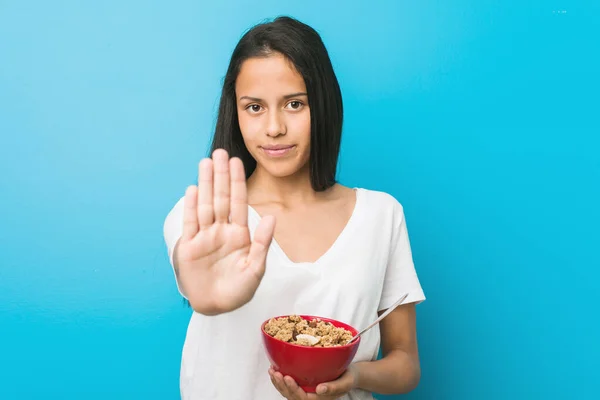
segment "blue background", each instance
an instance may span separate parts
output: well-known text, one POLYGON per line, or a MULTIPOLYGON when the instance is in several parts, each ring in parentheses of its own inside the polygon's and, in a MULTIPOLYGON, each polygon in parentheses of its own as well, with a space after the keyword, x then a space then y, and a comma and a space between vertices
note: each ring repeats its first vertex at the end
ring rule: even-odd
POLYGON ((322 1, 283 2, 117 1, 4 1, 0 2, 0 399, 178 399, 179 358, 190 312, 177 293, 162 236, 163 218, 195 177, 197 162, 205 155, 214 123, 220 85, 232 50, 244 30, 266 18, 288 13, 316 27, 326 41, 343 90, 346 114, 340 172, 341 183, 392 192, 405 206, 416 263, 428 300, 419 307, 419 338, 423 371, 421 385, 406 399, 592 399, 597 382, 599 348, 598 305, 600 198, 599 56, 599 2, 553 1, 388 1, 345 3, 322 1))

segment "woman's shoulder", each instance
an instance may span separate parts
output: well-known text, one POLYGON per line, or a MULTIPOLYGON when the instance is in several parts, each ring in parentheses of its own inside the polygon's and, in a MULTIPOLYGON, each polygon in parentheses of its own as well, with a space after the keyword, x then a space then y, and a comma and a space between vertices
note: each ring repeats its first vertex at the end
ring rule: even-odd
POLYGON ((363 202, 374 209, 388 211, 394 213, 403 213, 403 205, 395 196, 388 192, 360 187, 356 187, 355 189, 363 202))

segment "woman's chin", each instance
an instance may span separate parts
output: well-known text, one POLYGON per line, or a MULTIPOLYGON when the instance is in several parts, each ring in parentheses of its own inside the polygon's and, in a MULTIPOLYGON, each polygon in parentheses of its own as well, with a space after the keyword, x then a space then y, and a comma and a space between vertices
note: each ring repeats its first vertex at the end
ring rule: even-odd
POLYGON ((264 169, 267 174, 276 178, 287 178, 308 173, 308 168, 301 164, 296 160, 292 159, 290 160, 280 160, 276 162, 267 162, 261 165, 262 169, 264 169))

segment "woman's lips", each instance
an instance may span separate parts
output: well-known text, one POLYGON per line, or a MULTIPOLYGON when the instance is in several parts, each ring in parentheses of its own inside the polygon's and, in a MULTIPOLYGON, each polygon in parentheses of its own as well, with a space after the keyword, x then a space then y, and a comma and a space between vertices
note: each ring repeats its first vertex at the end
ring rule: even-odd
POLYGON ((266 155, 270 157, 281 157, 286 155, 296 147, 295 145, 277 145, 275 146, 262 146, 261 148, 266 155))

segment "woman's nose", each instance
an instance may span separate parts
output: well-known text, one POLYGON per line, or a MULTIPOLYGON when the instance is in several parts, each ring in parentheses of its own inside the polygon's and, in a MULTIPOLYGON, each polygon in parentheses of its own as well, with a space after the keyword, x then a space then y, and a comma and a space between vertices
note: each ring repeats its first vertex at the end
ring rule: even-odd
POLYGON ((282 117, 278 111, 269 112, 268 118, 268 122, 266 132, 267 136, 271 137, 275 137, 286 134, 286 129, 285 124, 282 117))

